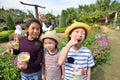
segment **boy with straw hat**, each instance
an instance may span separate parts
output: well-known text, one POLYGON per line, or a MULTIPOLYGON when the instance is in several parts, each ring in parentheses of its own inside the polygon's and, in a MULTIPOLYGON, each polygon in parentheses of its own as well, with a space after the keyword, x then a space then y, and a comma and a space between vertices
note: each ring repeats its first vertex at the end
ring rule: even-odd
POLYGON ((65 34, 69 41, 66 45, 62 50, 60 54, 59 61, 58 59, 58 64, 61 65, 65 62, 65 80, 90 80, 91 68, 91 67, 95 65, 94 62, 93 57, 91 52, 88 48, 81 45, 86 39, 90 36, 91 30, 90 26, 84 23, 80 22, 74 22, 73 24, 68 27, 65 31, 65 34))

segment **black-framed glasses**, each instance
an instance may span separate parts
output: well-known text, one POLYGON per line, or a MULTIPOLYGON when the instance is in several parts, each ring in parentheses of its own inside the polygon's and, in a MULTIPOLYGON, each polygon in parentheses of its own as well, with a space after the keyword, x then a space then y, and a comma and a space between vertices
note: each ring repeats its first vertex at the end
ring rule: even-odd
POLYGON ((73 57, 68 57, 67 59, 68 63, 69 63, 73 64, 75 60, 73 57))

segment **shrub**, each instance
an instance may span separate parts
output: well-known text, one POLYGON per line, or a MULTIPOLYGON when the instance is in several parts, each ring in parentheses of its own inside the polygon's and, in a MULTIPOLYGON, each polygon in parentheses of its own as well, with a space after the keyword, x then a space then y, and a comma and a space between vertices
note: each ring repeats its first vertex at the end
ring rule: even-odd
POLYGON ((8 31, 4 31, 0 32, 0 44, 2 42, 6 42, 10 40, 13 40, 13 36, 14 30, 10 30, 8 31))
POLYGON ((2 31, 2 27, 0 25, 0 33, 2 31))
POLYGON ((62 13, 60 21, 60 27, 66 27, 67 25, 66 21, 67 17, 67 12, 64 10, 62 10, 62 13))
POLYGON ((10 15, 7 15, 6 18, 6 23, 9 27, 7 28, 10 30, 14 30, 15 29, 13 20, 12 19, 10 15))
POLYGON ((0 79, 3 80, 20 80, 20 73, 17 67, 13 64, 13 60, 15 56, 13 55, 8 55, 6 56, 0 56, 0 79))
POLYGON ((61 49, 66 45, 67 41, 67 40, 68 39, 64 38, 62 39, 61 39, 58 45, 58 48, 61 49))
POLYGON ((99 33, 95 35, 95 40, 94 44, 91 49, 92 49, 92 51, 96 64, 100 64, 104 63, 109 60, 110 56, 109 52, 110 54, 110 49, 107 37, 106 38, 106 34, 102 33, 99 33))
MULTIPOLYGON (((15 55, 7 55, 3 56, 0 56, 0 80, 20 80, 20 70, 16 67, 17 63, 16 57, 18 56, 15 55)), ((3 46, 4 48, 3 47, 0 51, 0 55, 2 53, 7 49, 3 46)), ((16 49, 18 49, 18 45, 17 45, 13 47, 16 49)))
POLYGON ((67 27, 63 28, 56 27, 54 30, 56 30, 57 33, 64 33, 64 32, 66 28, 67 27))

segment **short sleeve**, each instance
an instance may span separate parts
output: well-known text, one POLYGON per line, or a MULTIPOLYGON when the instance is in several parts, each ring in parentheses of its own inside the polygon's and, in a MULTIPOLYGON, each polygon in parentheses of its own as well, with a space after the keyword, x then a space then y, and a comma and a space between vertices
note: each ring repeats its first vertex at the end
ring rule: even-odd
POLYGON ((91 52, 90 55, 88 57, 88 67, 93 67, 95 65, 94 60, 91 52))

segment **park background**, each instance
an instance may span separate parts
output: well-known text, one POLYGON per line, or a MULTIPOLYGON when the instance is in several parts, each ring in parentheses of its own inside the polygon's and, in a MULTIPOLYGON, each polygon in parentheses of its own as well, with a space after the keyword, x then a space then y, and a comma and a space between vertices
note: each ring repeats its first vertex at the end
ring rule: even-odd
MULTIPOLYGON (((89 47, 91 50, 93 54, 96 65, 93 67, 92 72, 92 80, 120 80, 120 77, 118 73, 120 72, 119 67, 120 69, 119 65, 120 63, 118 62, 119 58, 119 50, 116 48, 119 48, 119 43, 120 29, 120 2, 116 0, 97 0, 95 3, 91 4, 82 5, 78 5, 78 7, 70 7, 65 9, 61 11, 61 14, 55 15, 50 12, 49 12, 45 14, 39 14, 37 15, 32 12, 33 11, 27 10, 27 13, 22 10, 17 9, 4 9, 4 7, 3 6, 0 10, 0 53, 2 54, 6 49, 11 47, 18 48, 18 45, 16 44, 14 45, 13 39, 14 35, 15 25, 14 25, 17 21, 21 22, 23 31, 23 36, 25 33, 25 29, 24 22, 29 19, 32 18, 36 18, 43 22, 49 21, 52 26, 52 29, 50 30, 56 30, 57 33, 61 41, 60 42, 58 46, 60 49, 67 44, 67 40, 64 36, 64 32, 66 28, 67 27, 75 20, 77 21, 84 22, 90 25, 92 29, 92 33, 89 40, 88 38, 83 44, 85 46, 89 47), (4 23, 5 25, 6 23, 8 30, 3 30, 4 23)), ((20 80, 19 70, 18 69, 15 65, 16 61, 16 56, 12 55, 8 55, 4 56, 0 56, 0 80, 20 80)))

